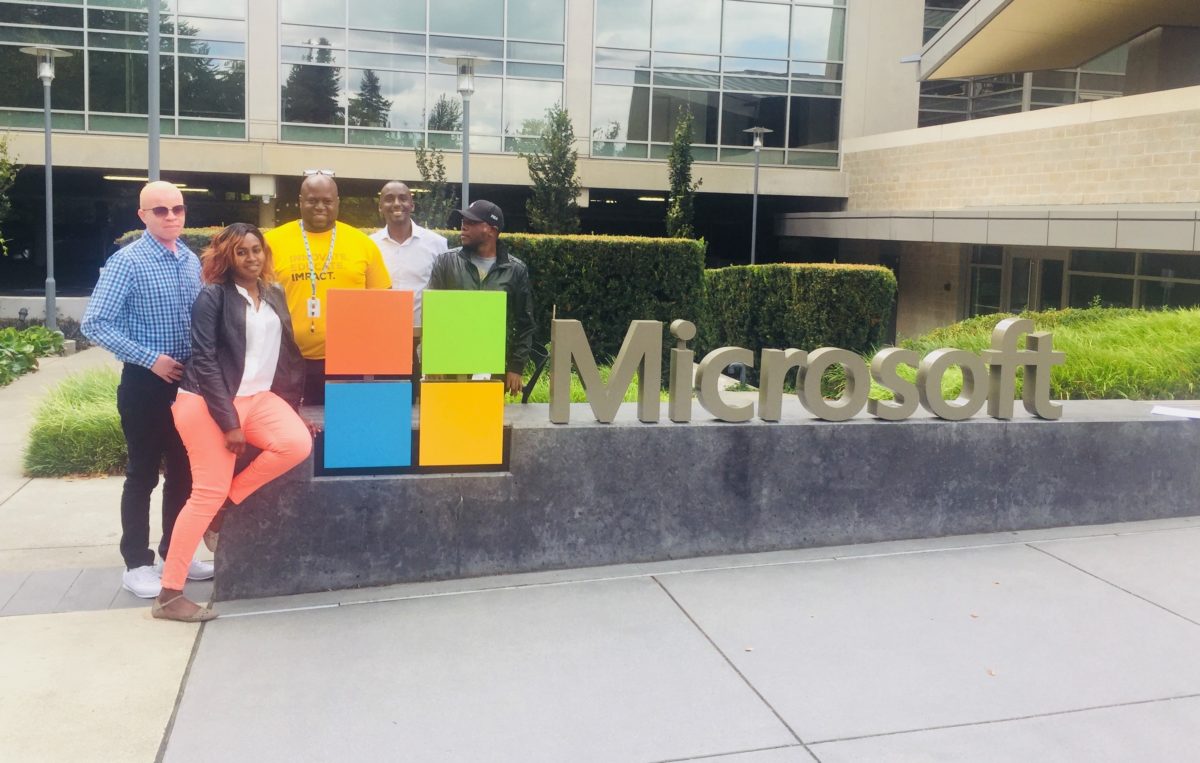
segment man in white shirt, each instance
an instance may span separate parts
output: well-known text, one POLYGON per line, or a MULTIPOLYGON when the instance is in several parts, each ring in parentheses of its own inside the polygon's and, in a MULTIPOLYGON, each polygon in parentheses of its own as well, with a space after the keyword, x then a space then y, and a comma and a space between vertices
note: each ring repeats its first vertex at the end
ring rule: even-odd
POLYGON ((428 282, 435 256, 449 250, 446 238, 417 224, 412 219, 414 204, 411 191, 402 181, 389 181, 381 190, 379 197, 379 211, 385 226, 371 236, 380 249, 394 289, 409 290, 414 293, 414 326, 422 326, 422 292, 428 282))

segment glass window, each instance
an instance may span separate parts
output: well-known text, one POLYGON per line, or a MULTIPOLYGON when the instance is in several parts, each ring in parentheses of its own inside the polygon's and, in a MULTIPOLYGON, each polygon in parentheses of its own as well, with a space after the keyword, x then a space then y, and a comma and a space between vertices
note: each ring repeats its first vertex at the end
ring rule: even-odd
POLYGON ((653 76, 653 84, 661 86, 676 87, 699 88, 718 90, 720 83, 720 77, 715 75, 679 72, 655 72, 653 76))
POLYGON ((716 92, 693 91, 656 88, 652 95, 652 129, 651 140, 659 142, 671 142, 681 107, 691 111, 693 119, 692 143, 717 144, 717 132, 720 94, 716 92))
POLYGON ((88 28, 93 29, 138 32, 147 33, 147 14, 110 10, 88 10, 88 28))
MULTIPOLYGON (((489 59, 496 63, 476 66, 476 73, 487 70, 490 65, 496 73, 499 73, 499 60, 503 58, 504 43, 498 40, 487 40, 457 37, 429 36, 429 53, 434 56, 474 56, 489 59)), ((447 66, 447 71, 453 71, 453 66, 447 66)))
MULTIPOLYGON (((89 110, 125 114, 147 114, 147 55, 142 53, 92 51, 89 55, 89 110)), ((160 84, 161 114, 174 115, 174 65, 172 56, 162 56, 160 84)))
POLYGON ((1144 308, 1192 307, 1200 305, 1200 284, 1186 283, 1180 283, 1169 281, 1153 281, 1147 280, 1141 282, 1141 297, 1140 306, 1144 308))
POLYGON ((210 40, 241 42, 246 41, 246 25, 244 21, 236 20, 223 20, 204 18, 179 17, 177 34, 181 37, 192 37, 210 40))
POLYGON ((544 125, 546 110, 562 100, 562 84, 558 82, 549 82, 509 80, 505 82, 504 113, 504 134, 509 135, 539 135, 544 125))
POLYGON ((64 30, 40 27, 0 26, 0 41, 20 43, 25 45, 36 44, 44 44, 60 46, 83 47, 83 32, 74 30, 64 30))
POLYGON ((736 74, 779 75, 786 76, 788 69, 788 65, 786 61, 746 58, 735 58, 725 57, 723 67, 724 72, 736 74))
POLYGON ((284 25, 281 30, 281 44, 285 45, 306 46, 329 46, 339 48, 345 48, 346 34, 343 28, 284 25))
POLYGON ((1040 301, 1038 305, 1038 310, 1062 309, 1062 290, 1064 278, 1065 261, 1045 259, 1041 261, 1041 282, 1040 301))
POLYGON ((592 106, 592 141, 623 141, 628 140, 643 141, 648 139, 649 107, 649 87, 597 86, 594 90, 592 106))
POLYGON ((381 127, 409 130, 422 128, 425 97, 425 84, 423 74, 353 69, 348 73, 351 86, 348 109, 348 119, 350 126, 381 127))
POLYGON ((507 64, 507 74, 511 77, 521 77, 562 80, 564 73, 562 65, 523 63, 516 62, 507 64))
POLYGON ((596 66, 606 66, 636 68, 648 68, 650 64, 650 53, 645 51, 632 51, 601 49, 597 49, 595 54, 596 66))
POLYGON ((504 0, 454 0, 454 2, 435 2, 431 4, 429 28, 431 32, 499 37, 503 36, 504 10, 504 0))
POLYGON ((330 26, 346 26, 346 5, 345 0, 281 0, 281 20, 287 23, 330 26))
POLYGON ((281 48, 281 60, 285 63, 311 63, 315 61, 332 64, 345 64, 345 52, 328 48, 286 46, 281 48))
POLYGON ((972 264, 979 264, 1000 267, 1003 263, 1003 248, 998 246, 977 246, 972 251, 971 260, 972 264))
POLYGON ((786 118, 787 98, 783 96, 765 96, 744 94, 724 93, 722 101, 722 130, 721 141, 723 145, 736 146, 753 146, 753 136, 743 130, 753 127, 764 127, 774 131, 763 136, 763 143, 765 147, 783 148, 786 129, 786 118))
MULTIPOLYGON (((770 79, 758 77, 732 76, 725 76, 724 81, 724 89, 728 91, 744 91, 774 93, 788 93, 788 81, 783 79, 770 79)), ((821 87, 828 87, 834 83, 809 83, 821 87)))
MULTIPOLYGON (((294 65, 281 67, 283 82, 281 95, 283 120, 287 122, 298 122, 316 124, 339 125, 343 123, 344 111, 340 103, 343 87, 341 68, 326 66, 294 65)), ((318 50, 316 60, 321 61, 329 55, 328 51, 318 50)))
POLYGON ((653 60, 655 69, 698 70, 716 72, 720 71, 720 59, 715 56, 709 56, 682 54, 654 52, 653 60))
POLYGON ((389 52, 400 52, 424 54, 426 50, 425 35, 367 31, 355 31, 349 32, 349 47, 355 49, 375 50, 389 52))
POLYGON ((424 32, 426 27, 426 0, 389 0, 383 3, 376 0, 349 0, 349 26, 371 29, 417 31, 424 32))
POLYGON ((650 47, 651 11, 651 0, 597 0, 595 10, 596 45, 623 48, 645 49, 650 47))
POLYGON ((508 38, 529 39, 551 42, 563 42, 564 26, 565 0, 508 0, 508 38))
POLYGON ((614 69, 598 69, 594 72, 594 82, 598 84, 627 85, 650 85, 650 71, 633 71, 614 69))
POLYGON ((972 267, 971 272, 971 283, 969 312, 970 316, 992 314, 1000 311, 1000 303, 1002 272, 999 268, 979 267, 972 267))
POLYGON ((7 23, 37 26, 48 26, 81 28, 83 24, 83 10, 79 9, 40 5, 34 5, 0 2, 0 22, 7 23))
POLYGON ((839 64, 834 64, 792 61, 791 70, 794 77, 816 78, 821 79, 841 80, 843 67, 839 64))
POLYGON ((837 149, 839 144, 840 116, 841 100, 831 98, 816 98, 793 96, 791 100, 788 147, 795 148, 837 149))
POLYGON ((519 42, 509 42, 508 47, 508 58, 553 63, 563 63, 564 49, 562 45, 553 45, 537 43, 519 42))
POLYGON ((241 61, 218 60, 206 58, 180 57, 179 62, 179 107, 181 116, 228 119, 243 119, 245 114, 245 63, 241 61))
POLYGON ((726 0, 724 7, 723 30, 723 53, 736 56, 757 56, 783 59, 788 57, 789 7, 782 5, 772 5, 756 2, 743 2, 739 0, 726 0))
POLYGON ((1070 307, 1085 308, 1096 302, 1105 307, 1132 307, 1135 281, 1131 279, 1121 279, 1098 276, 1083 276, 1075 275, 1070 278, 1070 307))
POLYGON ((1200 256, 1156 253, 1143 253, 1139 274, 1145 276, 1168 279, 1182 278, 1200 280, 1200 256))
MULTIPOLYGON (((448 75, 429 75, 427 87, 428 130, 462 131, 462 102, 456 88, 456 77, 448 75)), ((476 76, 475 81, 475 93, 471 100, 470 122, 472 134, 501 135, 502 79, 476 76)))
POLYGON ((794 6, 792 12, 791 58, 796 59, 841 61, 843 56, 844 10, 794 6))
POLYGON ((1135 265, 1135 254, 1130 252, 1106 251, 1072 251, 1071 256, 1071 270, 1115 274, 1133 274, 1135 265))
POLYGON ((426 65, 426 57, 422 55, 395 55, 382 53, 350 51, 349 56, 349 64, 355 67, 366 68, 404 69, 412 71, 424 72, 426 65))
MULTIPOLYGON (((0 107, 43 109, 43 86, 36 76, 36 64, 33 58, 20 52, 18 46, 0 45, 0 107)), ((56 61, 52 95, 52 106, 54 110, 84 110, 83 86, 84 58, 81 51, 72 51, 73 55, 56 61)))
POLYGON ((720 53, 721 11, 721 0, 656 0, 653 9, 653 49, 665 51, 708 54, 720 53))
POLYGON ((184 14, 196 14, 213 15, 225 17, 245 19, 247 0, 179 0, 178 11, 184 14))

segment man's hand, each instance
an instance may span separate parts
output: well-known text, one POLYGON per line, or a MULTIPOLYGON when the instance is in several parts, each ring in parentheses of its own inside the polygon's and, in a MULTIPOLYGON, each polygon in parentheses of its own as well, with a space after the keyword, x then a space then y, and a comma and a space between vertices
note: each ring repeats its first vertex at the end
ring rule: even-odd
POLYGON ((242 428, 236 428, 225 433, 225 444, 227 449, 238 456, 242 455, 245 449, 246 441, 242 428))
POLYGON ((165 381, 172 383, 178 382, 182 377, 185 366, 169 356, 161 353, 154 362, 150 370, 165 381))
POLYGON ((522 374, 513 372, 506 372, 505 380, 505 384, 508 394, 515 396, 520 396, 522 389, 522 374))

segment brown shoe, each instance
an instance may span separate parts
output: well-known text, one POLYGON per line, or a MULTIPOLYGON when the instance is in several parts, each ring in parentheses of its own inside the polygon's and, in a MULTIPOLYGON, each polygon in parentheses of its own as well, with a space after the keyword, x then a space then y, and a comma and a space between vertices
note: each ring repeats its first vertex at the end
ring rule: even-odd
POLYGON ((151 611, 152 618, 192 623, 200 623, 210 621, 217 618, 217 613, 209 607, 203 607, 198 609, 190 615, 180 615, 167 611, 166 607, 181 599, 188 600, 181 594, 164 602, 154 601, 151 611))

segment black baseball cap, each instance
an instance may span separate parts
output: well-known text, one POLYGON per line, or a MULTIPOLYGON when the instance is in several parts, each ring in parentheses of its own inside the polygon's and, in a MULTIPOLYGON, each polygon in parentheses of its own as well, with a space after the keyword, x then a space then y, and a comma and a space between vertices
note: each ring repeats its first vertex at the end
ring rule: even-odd
POLYGON ((455 214, 474 222, 481 222, 491 225, 501 231, 504 229, 504 216, 502 210, 495 204, 486 200, 476 200, 463 210, 455 210, 455 214))

